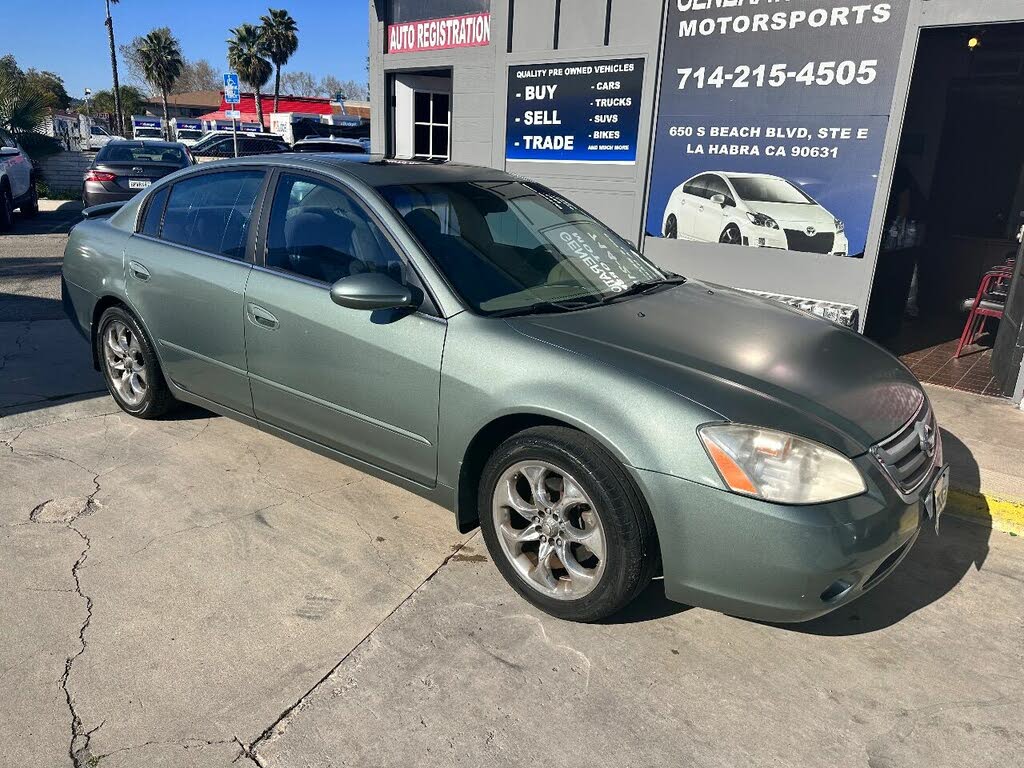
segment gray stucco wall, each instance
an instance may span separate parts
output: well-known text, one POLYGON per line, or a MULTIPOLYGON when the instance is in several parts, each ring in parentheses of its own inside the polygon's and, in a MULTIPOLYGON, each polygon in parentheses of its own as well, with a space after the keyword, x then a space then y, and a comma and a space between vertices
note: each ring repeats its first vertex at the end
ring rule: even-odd
MULTIPOLYGON (((555 0, 514 0, 511 46, 509 42, 509 0, 491 0, 491 45, 485 47, 384 55, 385 26, 382 14, 377 13, 376 0, 371 0, 371 66, 373 114, 388 115, 389 108, 385 101, 385 73, 437 68, 452 70, 453 108, 452 160, 496 167, 529 176, 563 193, 635 242, 642 213, 653 111, 647 108, 641 119, 637 164, 630 166, 505 162, 505 117, 507 93, 507 68, 513 65, 640 57, 645 60, 643 103, 652 105, 656 88, 657 58, 662 21, 662 3, 631 0, 611 0, 610 45, 603 45, 610 0, 561 0, 559 38, 555 48, 555 0)), ((387 146, 387 120, 374 119, 371 140, 376 152, 387 146)))

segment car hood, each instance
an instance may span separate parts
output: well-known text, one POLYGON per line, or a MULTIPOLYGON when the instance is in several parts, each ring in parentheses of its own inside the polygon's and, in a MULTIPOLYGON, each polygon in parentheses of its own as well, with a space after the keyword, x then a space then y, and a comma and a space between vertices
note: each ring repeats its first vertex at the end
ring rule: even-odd
POLYGON ((814 226, 820 231, 835 230, 835 217, 825 209, 817 204, 777 203, 747 202, 746 204, 751 211, 765 214, 773 218, 782 226, 792 225, 801 229, 809 225, 814 226))
POLYGON ((895 357, 861 335, 785 305, 716 286, 693 281, 655 293, 581 311, 510 318, 507 322, 523 334, 625 370, 668 389, 733 421, 778 429, 816 440, 854 457, 905 425, 921 406, 925 394, 916 379, 895 357))

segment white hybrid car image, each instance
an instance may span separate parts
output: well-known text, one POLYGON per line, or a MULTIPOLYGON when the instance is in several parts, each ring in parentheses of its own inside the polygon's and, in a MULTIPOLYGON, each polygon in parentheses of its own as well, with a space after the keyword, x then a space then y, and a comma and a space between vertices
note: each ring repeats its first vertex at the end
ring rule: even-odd
POLYGON ((664 237, 706 242, 716 242, 754 247, 775 248, 847 257, 849 246, 843 223, 792 182, 780 177, 764 174, 721 172, 704 172, 689 179, 672 192, 664 215, 662 232, 664 237))

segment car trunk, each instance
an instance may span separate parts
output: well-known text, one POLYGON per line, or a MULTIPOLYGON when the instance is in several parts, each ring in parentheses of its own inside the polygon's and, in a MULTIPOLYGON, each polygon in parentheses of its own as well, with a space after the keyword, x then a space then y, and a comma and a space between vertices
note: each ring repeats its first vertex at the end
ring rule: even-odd
POLYGON ((105 188, 111 191, 136 192, 144 189, 157 180, 181 168, 180 164, 145 162, 120 161, 116 162, 101 162, 96 164, 92 170, 115 174, 116 178, 112 181, 103 182, 105 188))

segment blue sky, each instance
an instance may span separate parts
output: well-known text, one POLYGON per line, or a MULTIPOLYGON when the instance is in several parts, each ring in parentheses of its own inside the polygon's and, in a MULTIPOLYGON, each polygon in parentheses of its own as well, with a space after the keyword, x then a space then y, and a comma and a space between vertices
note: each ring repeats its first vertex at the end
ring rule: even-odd
MULTIPOLYGON (((247 21, 255 23, 268 6, 287 8, 299 25, 300 47, 285 69, 310 71, 319 78, 330 73, 342 80, 353 79, 365 83, 368 28, 368 0, 276 0, 272 2, 245 0, 124 0, 111 8, 118 45, 159 26, 169 26, 180 41, 187 59, 207 58, 217 70, 225 67, 227 29, 247 21)), ((64 79, 69 95, 81 97, 86 86, 96 92, 110 87, 111 79, 103 0, 32 0, 5 3, 0 28, 0 55, 13 53, 20 67, 54 71, 64 79)))

